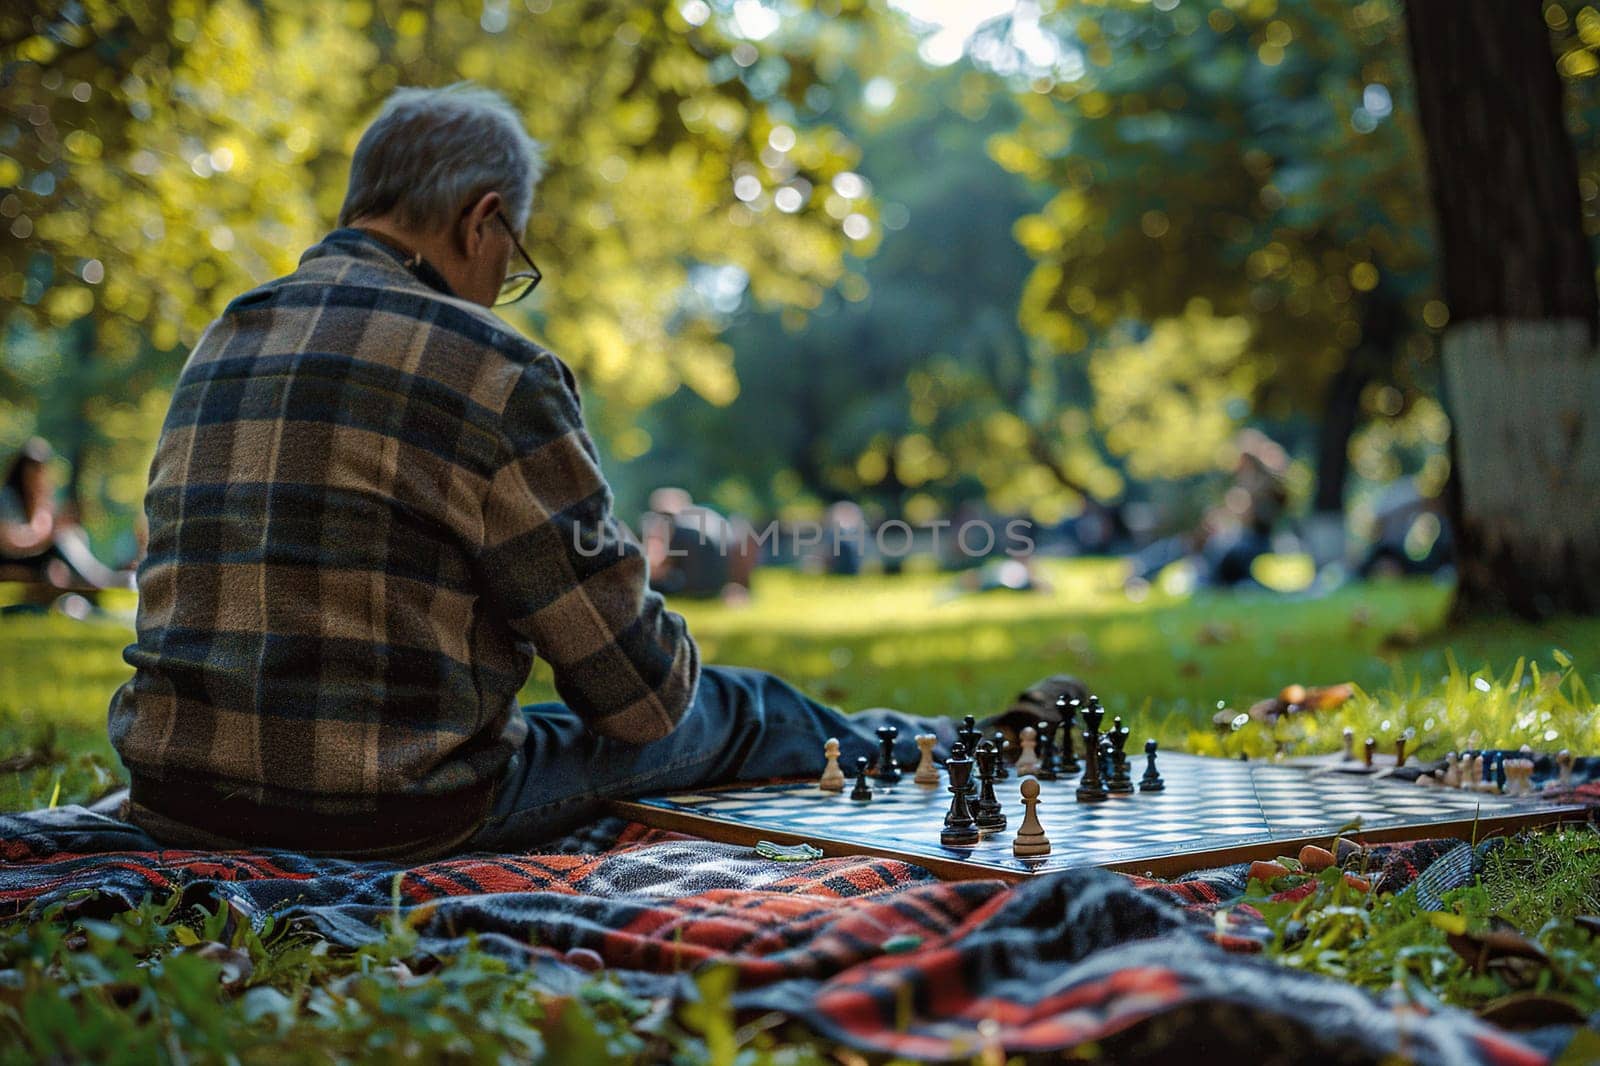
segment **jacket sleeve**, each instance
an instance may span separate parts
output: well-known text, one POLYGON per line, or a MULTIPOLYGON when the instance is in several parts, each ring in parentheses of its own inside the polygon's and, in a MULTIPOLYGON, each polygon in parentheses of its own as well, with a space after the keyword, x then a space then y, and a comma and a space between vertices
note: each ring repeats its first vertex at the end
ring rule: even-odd
POLYGON ((668 735, 690 706, 699 677, 699 653, 682 617, 666 608, 661 596, 648 588, 646 563, 639 545, 613 518, 611 492, 600 470, 596 449, 584 426, 571 371, 551 355, 544 353, 523 369, 504 411, 504 451, 484 500, 482 575, 511 625, 553 668, 557 693, 596 733, 639 744, 668 735))

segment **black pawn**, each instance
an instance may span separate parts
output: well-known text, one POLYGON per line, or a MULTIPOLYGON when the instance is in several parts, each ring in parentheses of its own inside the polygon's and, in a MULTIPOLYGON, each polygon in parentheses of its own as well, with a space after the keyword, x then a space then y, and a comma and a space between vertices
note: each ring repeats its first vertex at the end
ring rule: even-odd
POLYGON ((867 780, 868 766, 868 759, 864 756, 856 758, 857 778, 849 798, 856 801, 870 801, 873 797, 873 792, 867 780))
POLYGON ((880 785, 889 786, 898 783, 901 777, 900 768, 895 756, 894 748, 899 729, 891 724, 877 728, 876 733, 879 739, 880 749, 877 771, 877 777, 880 785))
POLYGON ((1117 794, 1132 794, 1135 790, 1132 780, 1125 748, 1130 732, 1119 717, 1114 719, 1113 728, 1107 733, 1112 757, 1112 769, 1107 786, 1109 792, 1117 794))
POLYGON ((958 742, 952 746, 946 765, 950 783, 948 789, 952 794, 952 802, 940 835, 941 844, 951 846, 973 846, 980 841, 980 833, 969 805, 968 792, 974 761, 967 757, 965 746, 958 742))
POLYGON ((1104 713, 1092 704, 1083 710, 1084 730, 1082 736, 1085 746, 1084 771, 1075 795, 1078 802, 1090 803, 1104 801, 1107 797, 1106 788, 1101 778, 1099 726, 1104 713))
POLYGON ((1498 792, 1504 794, 1507 780, 1507 775, 1505 767, 1505 756, 1503 751, 1497 751, 1494 755, 1494 781, 1498 792))
POLYGON ((1058 773, 1065 775, 1075 775, 1082 771, 1075 752, 1073 738, 1075 717, 1081 705, 1077 699, 1068 700, 1065 696, 1057 696, 1056 706, 1061 716, 1061 740, 1058 773))
POLYGON ((1158 745, 1156 739, 1150 739, 1146 741, 1145 750, 1147 761, 1147 766, 1139 784, 1140 792, 1158 792, 1164 790, 1164 782, 1156 767, 1158 745))
POLYGON ((1057 759, 1054 738, 1054 729, 1051 723, 1040 721, 1037 726, 1038 742, 1036 753, 1040 765, 1033 776, 1042 781, 1053 781, 1057 779, 1057 759))
POLYGON ((1005 755, 1009 749, 1009 743, 1005 738, 1004 732, 997 729, 993 735, 992 745, 997 755, 995 775, 996 780, 1006 780, 1010 776, 1005 755))
POLYGON ((979 798, 976 806, 975 821, 980 831, 989 832, 1005 830, 1007 822, 1002 806, 995 793, 996 765, 999 760, 999 754, 989 742, 985 741, 980 746, 975 756, 980 784, 979 798))

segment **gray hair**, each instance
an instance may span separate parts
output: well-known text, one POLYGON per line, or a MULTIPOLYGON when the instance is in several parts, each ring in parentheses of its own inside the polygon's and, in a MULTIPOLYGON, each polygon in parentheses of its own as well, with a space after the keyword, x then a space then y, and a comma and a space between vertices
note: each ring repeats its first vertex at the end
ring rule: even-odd
POLYGON ((452 224, 467 205, 492 190, 504 196, 509 221, 519 232, 525 227, 531 208, 534 187, 542 172, 541 146, 528 135, 516 110, 498 93, 464 81, 444 88, 399 88, 392 92, 354 150, 347 193, 338 218, 341 227, 367 217, 390 215, 407 228, 430 232, 452 224))

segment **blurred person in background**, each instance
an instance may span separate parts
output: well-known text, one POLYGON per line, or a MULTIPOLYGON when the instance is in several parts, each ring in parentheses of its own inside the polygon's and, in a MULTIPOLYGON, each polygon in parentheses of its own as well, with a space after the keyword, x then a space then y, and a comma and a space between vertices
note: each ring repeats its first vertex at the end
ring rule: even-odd
POLYGON ((861 571, 867 534, 865 514, 859 504, 849 500, 839 500, 827 509, 822 548, 827 554, 826 573, 842 576, 857 576, 861 571))
POLYGON ((55 498, 56 489, 49 465, 55 454, 43 439, 35 437, 26 442, 12 461, 0 486, 0 579, 42 584, 55 589, 131 587, 131 574, 109 568, 93 555, 87 536, 70 511, 58 509, 55 498))
POLYGON ((1423 496, 1413 479, 1406 478, 1387 487, 1381 495, 1374 510, 1371 546, 1358 570, 1363 579, 1437 573, 1451 566, 1453 561, 1453 542, 1442 499, 1437 496, 1423 496))
POLYGON ((1224 492, 1221 504, 1208 509, 1196 528, 1151 544, 1134 556, 1126 587, 1132 592, 1146 587, 1167 566, 1184 559, 1195 567, 1198 585, 1229 588, 1255 584, 1251 568, 1257 558, 1271 551, 1271 536, 1286 510, 1288 457, 1283 448, 1256 429, 1242 430, 1234 442, 1238 455, 1230 486, 1224 492))
POLYGON ((690 493, 678 487, 661 487, 651 494, 648 511, 642 522, 643 544, 649 565, 650 587, 665 595, 688 598, 718 598, 737 603, 747 599, 756 555, 748 527, 692 500, 690 493))

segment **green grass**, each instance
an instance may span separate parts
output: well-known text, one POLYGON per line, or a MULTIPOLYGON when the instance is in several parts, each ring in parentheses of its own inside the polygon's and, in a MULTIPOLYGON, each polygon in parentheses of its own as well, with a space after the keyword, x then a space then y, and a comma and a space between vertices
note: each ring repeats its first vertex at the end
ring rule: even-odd
POLYGON ((1286 965, 1346 981, 1432 1009, 1440 1003, 1495 1014, 1515 1004, 1512 997, 1540 996, 1538 1015, 1500 1017, 1503 1024, 1546 1024, 1559 1019, 1578 1023, 1600 1008, 1600 938, 1573 920, 1600 911, 1600 834, 1590 827, 1552 832, 1522 834, 1491 854, 1479 882, 1444 894, 1442 911, 1424 911, 1411 892, 1373 897, 1349 885, 1336 867, 1313 878, 1301 874, 1275 878, 1270 884, 1253 881, 1244 902, 1264 915, 1275 934, 1267 952, 1286 965), (1285 902, 1270 899, 1274 892, 1308 880, 1315 886, 1310 894, 1285 902), (1484 942, 1494 933, 1522 949, 1515 956, 1484 942))
MULTIPOLYGON (((1116 563, 1077 561, 1051 566, 1052 593, 954 595, 952 578, 931 574, 839 578, 761 571, 749 605, 680 603, 707 661, 772 669, 826 702, 849 709, 889 705, 922 714, 989 714, 1001 709, 1028 684, 1050 673, 1074 673, 1090 682, 1111 714, 1128 716, 1135 732, 1159 738, 1164 746, 1217 754, 1270 753, 1280 739, 1302 751, 1334 749, 1344 725, 1386 740, 1401 729, 1413 728, 1427 755, 1467 746, 1537 744, 1600 752, 1600 725, 1588 694, 1600 684, 1559 664, 1569 654, 1590 670, 1600 661, 1600 620, 1562 620, 1538 627, 1506 621, 1439 634, 1450 591, 1429 581, 1350 587, 1316 600, 1256 594, 1127 599, 1116 563), (1359 698, 1330 715, 1282 722, 1276 739, 1255 728, 1219 738, 1210 724, 1220 705, 1241 710, 1291 683, 1324 684, 1347 681, 1361 686, 1359 698)), ((119 654, 133 636, 126 622, 0 617, 0 759, 22 762, 23 772, 0 773, 0 810, 94 797, 121 774, 104 736, 108 697, 129 673, 119 654)), ((540 668, 522 693, 526 701, 555 698, 548 673, 540 668)))
MULTIPOLYGON (((1319 599, 1257 595, 1126 598, 1113 565, 1078 561, 1051 567, 1049 595, 953 595, 953 581, 933 574, 839 579, 770 571, 760 575, 751 604, 682 604, 707 661, 767 668, 847 710, 885 704, 924 714, 992 714, 1029 683, 1052 672, 1077 673, 1093 686, 1110 710, 1168 746, 1213 753, 1333 750, 1345 725, 1384 739, 1413 728, 1425 755, 1467 747, 1521 745, 1600 753, 1599 691, 1600 621, 1487 624, 1440 633, 1449 590, 1418 582, 1345 589, 1319 599), (1211 723, 1220 706, 1239 711, 1291 683, 1310 684, 1355 682, 1356 696, 1336 710, 1218 732, 1211 723)), ((729 1061, 773 1063, 837 1061, 831 1050, 768 1019, 738 1027, 727 1010, 725 972, 702 975, 703 1004, 665 1013, 599 979, 575 994, 557 995, 474 950, 441 963, 424 977, 406 969, 411 934, 396 921, 381 944, 344 956, 281 929, 254 935, 224 914, 176 910, 172 901, 157 901, 112 921, 69 922, 45 913, 0 928, 0 1048, 10 1041, 26 1058, 325 1062, 360 1058, 583 1061, 729 1061)), ((1600 908, 1600 844, 1589 832, 1527 836, 1496 855, 1482 883, 1450 895, 1447 914, 1426 915, 1405 897, 1368 897, 1327 876, 1308 899, 1286 908, 1255 898, 1278 932, 1269 952, 1285 963, 1415 999, 1482 1008, 1530 988, 1584 1013, 1600 1007, 1600 951, 1571 918, 1600 908), (1514 922, 1553 960, 1531 971, 1476 970, 1450 946, 1450 937, 1482 933, 1496 920, 1514 922)), ((130 673, 119 655, 132 636, 128 621, 11 617, 0 624, 0 810, 97 797, 122 777, 104 733, 108 697, 130 673)), ((523 694, 528 701, 553 698, 547 674, 537 671, 523 694)))

